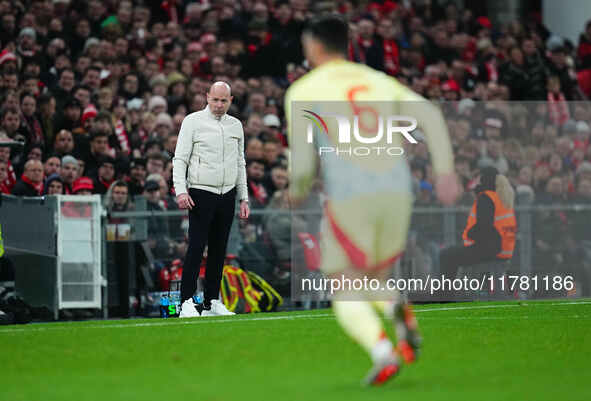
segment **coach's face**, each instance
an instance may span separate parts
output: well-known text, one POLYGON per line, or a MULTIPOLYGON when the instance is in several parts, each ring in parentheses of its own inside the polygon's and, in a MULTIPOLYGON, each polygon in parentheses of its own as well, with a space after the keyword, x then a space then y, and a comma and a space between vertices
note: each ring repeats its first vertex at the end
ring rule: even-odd
POLYGON ((233 97, 231 96, 230 89, 229 85, 222 83, 214 83, 207 94, 207 102, 211 111, 216 117, 220 117, 224 115, 228 110, 231 104, 233 97))

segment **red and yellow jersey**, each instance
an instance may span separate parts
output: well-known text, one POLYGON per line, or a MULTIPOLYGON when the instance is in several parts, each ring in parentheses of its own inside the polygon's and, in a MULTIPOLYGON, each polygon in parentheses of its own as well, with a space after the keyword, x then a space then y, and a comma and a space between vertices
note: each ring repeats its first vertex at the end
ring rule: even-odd
MULTIPOLYGON (((292 84, 285 97, 285 106, 290 144, 294 144, 295 135, 306 135, 305 130, 294 128, 303 114, 314 114, 312 110, 304 110, 306 103, 323 102, 323 108, 330 108, 332 103, 349 103, 351 116, 359 116, 359 130, 373 133, 376 126, 377 116, 412 116, 416 118, 418 127, 424 135, 431 154, 435 174, 449 173, 453 171, 453 155, 446 124, 438 108, 393 78, 362 64, 341 60, 335 60, 319 66, 292 84), (366 102, 373 102, 370 107, 366 102)), ((316 171, 317 150, 312 146, 292 146, 291 161, 291 184, 292 196, 297 198, 306 196, 316 171), (294 157, 297 158, 297 168, 293 168, 294 157)), ((341 156, 361 169, 382 172, 392 168, 393 164, 405 158, 391 156, 383 152, 369 157, 341 156)), ((337 122, 331 118, 325 118, 322 123, 330 141, 336 142, 337 122)), ((389 144, 393 146, 404 146, 404 137, 397 134, 389 144)), ((364 145, 368 142, 361 143, 352 139, 352 145, 364 145)))

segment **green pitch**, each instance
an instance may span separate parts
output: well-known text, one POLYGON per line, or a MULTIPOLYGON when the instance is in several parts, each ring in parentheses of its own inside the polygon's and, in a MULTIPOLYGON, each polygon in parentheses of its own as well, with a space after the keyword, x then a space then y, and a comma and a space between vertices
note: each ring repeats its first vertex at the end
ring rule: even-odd
POLYGON ((418 362, 403 368, 399 376, 381 388, 363 388, 358 384, 370 366, 367 356, 342 333, 329 310, 242 316, 228 318, 164 319, 45 324, 0 327, 0 401, 70 401, 192 400, 196 401, 355 400, 461 401, 502 400, 591 400, 591 301, 568 302, 481 303, 419 306, 415 308, 424 338, 423 352, 418 362))

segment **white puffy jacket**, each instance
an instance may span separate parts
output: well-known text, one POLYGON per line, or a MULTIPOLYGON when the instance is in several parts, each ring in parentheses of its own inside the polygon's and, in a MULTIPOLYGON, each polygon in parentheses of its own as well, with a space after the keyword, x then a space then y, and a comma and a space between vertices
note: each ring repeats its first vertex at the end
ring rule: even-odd
POLYGON ((236 186, 238 200, 248 200, 248 195, 244 154, 244 136, 242 124, 237 118, 225 114, 219 120, 214 116, 208 106, 204 109, 187 115, 182 122, 173 159, 173 181, 176 195, 187 193, 187 188, 196 188, 219 194, 226 193, 236 186))

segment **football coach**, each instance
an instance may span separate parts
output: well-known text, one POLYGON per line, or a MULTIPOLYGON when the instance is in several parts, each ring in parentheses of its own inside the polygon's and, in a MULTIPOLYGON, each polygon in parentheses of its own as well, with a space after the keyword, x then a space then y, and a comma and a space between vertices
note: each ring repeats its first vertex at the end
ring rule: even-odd
POLYGON ((249 216, 248 196, 244 152, 244 136, 242 124, 238 119, 226 114, 232 102, 231 89, 227 82, 220 82, 213 83, 207 94, 207 105, 205 109, 187 115, 182 122, 173 160, 173 181, 179 208, 189 210, 189 244, 184 262, 181 286, 181 318, 203 316, 232 315, 218 299, 228 238, 235 211, 236 197, 240 200, 240 218, 245 219, 249 216), (192 297, 196 291, 198 274, 206 243, 208 247, 208 254, 205 279, 203 310, 198 311, 192 297))

